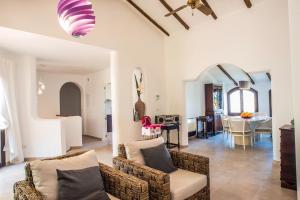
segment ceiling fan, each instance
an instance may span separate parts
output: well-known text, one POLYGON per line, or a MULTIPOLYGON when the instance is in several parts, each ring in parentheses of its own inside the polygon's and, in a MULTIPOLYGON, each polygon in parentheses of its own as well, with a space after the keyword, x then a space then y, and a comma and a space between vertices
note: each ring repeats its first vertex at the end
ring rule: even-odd
POLYGON ((205 6, 203 2, 200 0, 188 0, 186 5, 184 5, 180 7, 165 15, 165 17, 171 16, 172 15, 185 8, 189 6, 194 10, 194 9, 198 9, 202 12, 207 15, 209 15, 213 12, 212 11, 209 7, 205 6))

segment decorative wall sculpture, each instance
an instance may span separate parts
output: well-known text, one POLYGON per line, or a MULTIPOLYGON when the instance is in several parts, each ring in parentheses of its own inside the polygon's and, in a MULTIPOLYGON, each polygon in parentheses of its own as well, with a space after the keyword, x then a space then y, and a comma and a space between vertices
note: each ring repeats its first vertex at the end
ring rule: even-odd
POLYGON ((140 121, 143 117, 145 115, 146 107, 144 101, 143 103, 144 93, 144 78, 141 69, 138 68, 134 71, 133 76, 134 89, 133 96, 134 105, 133 112, 133 117, 134 121, 140 121))
POLYGON ((95 17, 94 12, 92 8, 92 3, 88 0, 59 0, 57 11, 59 22, 63 29, 69 34, 75 37, 79 37, 84 36, 95 28, 95 17))

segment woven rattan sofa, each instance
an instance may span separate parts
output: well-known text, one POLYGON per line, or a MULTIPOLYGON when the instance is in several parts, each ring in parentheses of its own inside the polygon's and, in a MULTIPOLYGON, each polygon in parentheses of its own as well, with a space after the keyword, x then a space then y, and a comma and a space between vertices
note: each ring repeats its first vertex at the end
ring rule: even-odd
MULTIPOLYGON (((104 184, 106 192, 112 195, 118 199, 131 200, 145 200, 149 199, 148 184, 144 181, 137 178, 124 173, 120 171, 101 163, 99 163, 99 168, 104 184)), ((21 181, 15 183, 13 188, 14 192, 14 200, 43 200, 42 196, 35 188, 31 171, 30 167, 30 163, 25 164, 25 170, 26 176, 25 180, 21 181)), ((46 160, 61 159, 78 155, 79 155, 85 152, 79 152, 77 153, 71 154, 53 158, 45 159, 46 160)))
MULTIPOLYGON (((132 161, 127 159, 125 147, 122 143, 118 148, 119 152, 117 157, 113 158, 113 162, 114 168, 126 173, 137 177, 148 182, 149 186, 149 198, 151 199, 166 200, 171 199, 170 182, 170 178, 169 174, 160 171, 132 161)), ((190 194, 192 195, 186 199, 209 200, 210 198, 210 192, 209 169, 209 158, 201 156, 188 153, 170 150, 170 154, 174 164, 177 168, 197 173, 202 174, 207 176, 207 183, 206 187, 205 187, 195 194, 190 194)))

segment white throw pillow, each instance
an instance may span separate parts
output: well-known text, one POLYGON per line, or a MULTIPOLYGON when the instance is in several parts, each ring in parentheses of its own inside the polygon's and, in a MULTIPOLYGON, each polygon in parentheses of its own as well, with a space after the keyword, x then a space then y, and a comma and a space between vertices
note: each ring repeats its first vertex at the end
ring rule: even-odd
POLYGON ((137 163, 145 165, 144 159, 140 150, 140 149, 144 149, 154 147, 164 143, 164 139, 162 137, 158 137, 160 138, 157 138, 149 140, 138 141, 126 143, 125 144, 124 143, 127 157, 127 159, 131 160, 137 163))
POLYGON ((99 166, 97 158, 95 151, 90 151, 83 154, 77 156, 66 158, 59 160, 46 160, 42 161, 40 160, 34 161, 30 163, 30 167, 32 171, 33 181, 36 189, 43 195, 44 199, 49 200, 56 200, 58 193, 58 188, 57 173, 56 169, 65 170, 77 170, 97 166, 99 166))

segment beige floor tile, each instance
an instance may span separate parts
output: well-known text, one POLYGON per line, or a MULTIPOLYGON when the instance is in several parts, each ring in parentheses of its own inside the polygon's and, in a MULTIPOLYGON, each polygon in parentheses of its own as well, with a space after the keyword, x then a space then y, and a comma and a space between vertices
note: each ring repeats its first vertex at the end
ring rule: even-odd
MULTIPOLYGON (((284 189, 280 187, 280 163, 272 161, 272 145, 270 137, 265 137, 252 148, 248 148, 245 152, 241 147, 230 148, 227 142, 223 142, 223 136, 219 135, 205 140, 196 139, 189 141, 189 147, 182 149, 184 151, 200 155, 208 156, 210 158, 211 186, 211 199, 214 200, 297 200, 296 192, 292 190, 284 189)), ((24 179, 24 163, 18 165, 10 166, 0 169, 0 199, 7 200, 13 199, 12 187, 14 182, 24 179)), ((89 138, 84 138, 84 150, 95 149, 99 160, 105 164, 112 165, 112 147, 106 143, 89 138)))

